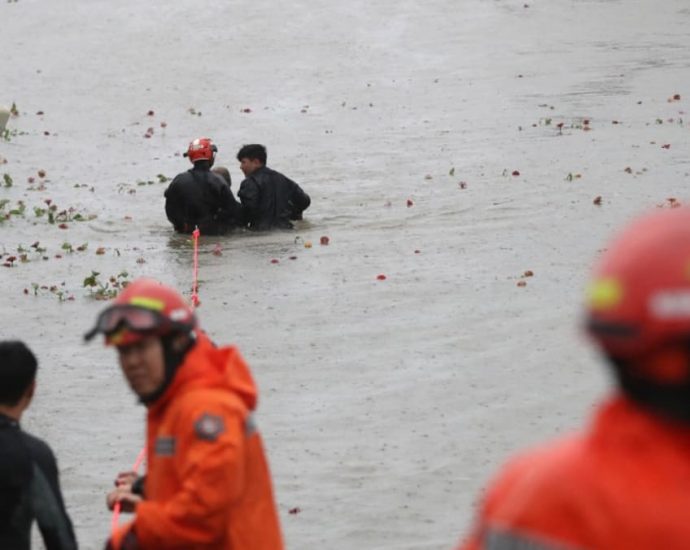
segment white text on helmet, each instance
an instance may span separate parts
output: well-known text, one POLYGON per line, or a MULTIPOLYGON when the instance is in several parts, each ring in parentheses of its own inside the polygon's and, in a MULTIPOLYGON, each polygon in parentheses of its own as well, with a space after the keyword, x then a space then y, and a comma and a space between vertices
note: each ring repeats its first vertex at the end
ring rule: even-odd
POLYGON ((170 315, 170 319, 175 322, 180 321, 186 320, 189 316, 187 311, 185 309, 179 308, 172 311, 171 311, 170 315))
POLYGON ((651 296, 649 304, 652 315, 660 319, 675 319, 690 318, 690 290, 686 289, 680 290, 657 292, 651 296))

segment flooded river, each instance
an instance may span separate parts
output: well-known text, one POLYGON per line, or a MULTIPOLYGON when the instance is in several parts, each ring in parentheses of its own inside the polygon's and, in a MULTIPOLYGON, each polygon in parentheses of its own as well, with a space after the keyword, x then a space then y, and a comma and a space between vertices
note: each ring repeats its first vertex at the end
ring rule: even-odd
POLYGON ((243 143, 266 143, 270 166, 296 180, 311 195, 312 205, 295 231, 200 238, 200 322, 218 344, 236 343, 251 364, 260 388, 259 423, 267 443, 286 541, 292 549, 446 549, 467 529, 480 488, 509 452, 579 425, 608 385, 604 370, 580 334, 579 311, 588 269, 612 231, 636 212, 687 200, 690 131, 685 123, 690 95, 690 10, 683 1, 511 0, 350 1, 306 0, 268 4, 239 0, 233 3, 23 0, 0 3, 0 104, 17 108, 0 143, 0 215, 15 211, 0 226, 0 264, 2 338, 23 338, 40 357, 38 396, 22 423, 51 444, 58 458, 65 497, 83 549, 102 548, 111 521, 103 500, 117 471, 130 467, 143 443, 144 414, 121 378, 113 351, 81 340, 108 296, 122 282, 143 275, 156 277, 190 295, 193 251, 188 239, 173 234, 162 209, 167 180, 189 166, 181 155, 192 138, 209 135, 219 146, 217 163, 230 167, 235 192, 242 178, 234 155, 243 143))

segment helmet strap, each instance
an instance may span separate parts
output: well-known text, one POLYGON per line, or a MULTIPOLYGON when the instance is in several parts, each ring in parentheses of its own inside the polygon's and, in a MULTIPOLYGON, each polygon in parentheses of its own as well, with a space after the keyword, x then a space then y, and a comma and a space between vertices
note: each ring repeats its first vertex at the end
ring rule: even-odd
POLYGON ((186 333, 177 331, 173 331, 161 336, 160 339, 163 349, 164 363, 164 379, 162 383, 155 391, 148 395, 140 397, 141 403, 148 406, 158 400, 165 392, 172 382, 177 371, 189 351, 193 348, 196 343, 196 336, 192 330, 186 333), (181 336, 185 335, 187 339, 185 343, 180 347, 181 336))
POLYGON ((655 413, 673 420, 690 423, 690 341, 680 345, 665 347, 646 354, 643 359, 635 360, 613 357, 609 357, 621 387, 630 398, 655 413))

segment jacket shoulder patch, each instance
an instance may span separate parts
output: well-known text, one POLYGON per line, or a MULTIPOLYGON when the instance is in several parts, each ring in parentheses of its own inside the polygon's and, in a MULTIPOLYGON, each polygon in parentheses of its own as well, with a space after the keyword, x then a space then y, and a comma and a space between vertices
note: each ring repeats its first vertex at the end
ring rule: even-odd
POLYGON ((224 422, 222 417, 215 415, 204 413, 194 422, 194 429, 196 434, 200 439, 210 441, 215 441, 225 430, 224 422))

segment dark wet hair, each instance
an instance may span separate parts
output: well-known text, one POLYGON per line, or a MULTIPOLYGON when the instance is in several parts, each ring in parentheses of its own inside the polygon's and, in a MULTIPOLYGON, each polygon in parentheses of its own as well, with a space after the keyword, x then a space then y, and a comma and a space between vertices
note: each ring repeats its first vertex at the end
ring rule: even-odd
POLYGON ((249 144, 243 146, 239 151, 237 155, 237 160, 240 161, 244 158, 252 160, 259 160, 264 166, 267 161, 267 151, 264 145, 258 144, 249 144))
POLYGON ((36 358, 30 349, 22 341, 0 341, 0 404, 8 406, 16 405, 28 389, 35 378, 38 364, 36 358))

